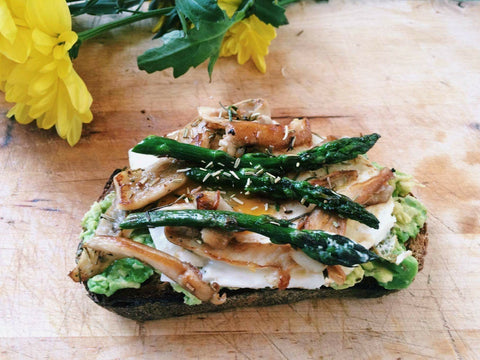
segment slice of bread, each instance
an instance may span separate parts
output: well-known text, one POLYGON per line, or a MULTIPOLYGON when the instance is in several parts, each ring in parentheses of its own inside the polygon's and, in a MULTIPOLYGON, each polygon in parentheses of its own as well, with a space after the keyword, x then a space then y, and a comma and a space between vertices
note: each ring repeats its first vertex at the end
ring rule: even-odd
MULTIPOLYGON (((162 282, 159 275, 155 274, 138 289, 123 289, 108 297, 90 292, 85 281, 89 297, 99 305, 122 316, 139 321, 152 320, 185 315, 221 311, 238 307, 257 306, 267 306, 297 302, 303 300, 317 298, 342 298, 353 297, 366 298, 379 297, 392 292, 380 286, 375 279, 367 277, 353 287, 342 290, 335 290, 331 288, 322 288, 314 290, 294 289, 279 290, 275 289, 251 289, 225 290, 227 301, 221 305, 216 305, 209 303, 204 303, 197 305, 184 305, 184 295, 173 290, 169 283, 162 282)), ((419 264, 419 270, 423 269, 424 259, 427 251, 428 239, 426 223, 416 238, 410 239, 406 244, 407 249, 412 251, 419 264)), ((99 200, 103 199, 112 189, 112 180, 119 170, 116 170, 109 179, 99 200)))

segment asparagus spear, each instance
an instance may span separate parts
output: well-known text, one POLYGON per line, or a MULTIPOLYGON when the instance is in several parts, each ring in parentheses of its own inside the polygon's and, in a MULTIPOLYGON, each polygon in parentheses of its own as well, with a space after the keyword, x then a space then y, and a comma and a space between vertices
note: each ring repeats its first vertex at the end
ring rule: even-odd
POLYGON ((356 158, 358 155, 366 153, 376 142, 380 136, 376 133, 360 137, 344 138, 338 139, 299 153, 295 155, 289 155, 285 154, 277 156, 260 153, 248 153, 240 157, 239 160, 220 150, 213 150, 178 142, 174 140, 153 135, 146 138, 133 148, 134 152, 159 156, 167 156, 190 162, 198 165, 212 163, 213 167, 218 169, 223 167, 231 169, 240 168, 261 167, 275 174, 301 170, 315 170, 326 164, 332 164, 356 158))
POLYGON ((255 169, 241 169, 237 171, 232 170, 228 171, 221 170, 213 171, 197 168, 192 168, 185 173, 190 178, 207 186, 225 186, 246 191, 247 192, 261 194, 269 198, 280 200, 288 199, 301 201, 304 204, 312 203, 327 211, 332 211, 344 217, 358 221, 378 230, 379 224, 378 219, 361 205, 356 203, 346 196, 324 187, 312 185, 306 181, 295 181, 285 177, 275 176, 269 173, 258 174, 262 171, 255 172, 255 169))
POLYGON ((375 260, 378 256, 351 240, 341 235, 330 234, 320 230, 298 230, 292 227, 292 223, 265 215, 257 216, 234 212, 205 210, 158 210, 131 214, 119 225, 123 229, 134 229, 158 226, 186 226, 204 228, 219 228, 230 231, 240 231, 249 230, 269 237, 271 242, 277 244, 289 244, 300 249, 311 258, 327 265, 338 265, 351 266, 375 260))
POLYGON ((160 156, 166 156, 190 162, 194 164, 203 165, 207 164, 211 162, 216 166, 222 166, 229 168, 233 168, 236 160, 234 157, 223 151, 219 150, 214 150, 180 142, 172 139, 152 135, 147 137, 135 146, 132 151, 139 153, 160 156))
POLYGON ((294 155, 283 154, 278 156, 273 156, 261 153, 248 153, 242 156, 240 163, 241 167, 254 167, 258 165, 271 172, 280 173, 295 171, 315 170, 324 165, 337 163, 353 159, 359 155, 364 154, 373 147, 376 142, 381 136, 373 132, 373 134, 367 135, 361 137, 343 138, 329 142, 294 155))

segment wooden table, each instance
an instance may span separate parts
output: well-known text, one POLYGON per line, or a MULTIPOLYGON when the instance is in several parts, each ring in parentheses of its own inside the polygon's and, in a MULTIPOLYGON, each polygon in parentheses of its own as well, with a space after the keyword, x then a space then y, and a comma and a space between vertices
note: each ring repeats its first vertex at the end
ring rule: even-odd
POLYGON ((234 58, 219 59, 210 84, 205 64, 176 80, 169 71, 148 75, 136 68, 136 56, 150 46, 149 24, 135 25, 84 44, 74 65, 94 96, 94 121, 84 128, 83 139, 72 149, 53 132, 18 124, 4 117, 10 105, 0 99, 0 225, 0 359, 50 358, 54 359, 89 358, 108 359, 145 358, 294 359, 299 358, 376 359, 417 358, 472 359, 480 357, 480 218, 480 7, 473 2, 333 2, 296 4, 288 9, 289 25, 280 29, 267 57, 268 73, 262 76, 252 65, 238 66, 234 58), (124 319, 101 308, 86 298, 85 291, 66 276, 73 266, 80 219, 99 192, 112 169, 126 165, 128 148, 150 133, 163 134, 192 120, 197 106, 225 104, 251 97, 268 98, 276 118, 308 116, 321 134, 354 135, 376 131, 383 136, 369 158, 413 174, 424 185, 416 194, 429 208, 430 245, 425 267, 409 289, 378 299, 328 299, 267 308, 251 308, 142 323, 124 319))

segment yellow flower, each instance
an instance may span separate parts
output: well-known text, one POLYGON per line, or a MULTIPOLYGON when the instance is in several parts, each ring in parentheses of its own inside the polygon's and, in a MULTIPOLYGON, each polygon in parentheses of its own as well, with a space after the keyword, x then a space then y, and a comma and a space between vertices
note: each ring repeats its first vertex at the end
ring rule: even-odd
POLYGON ((6 80, 11 72, 12 72, 16 64, 16 63, 12 61, 4 56, 0 54, 0 91, 5 91, 5 88, 6 80))
POLYGON ((25 9, 25 1, 17 0, 0 0, 0 54, 16 62, 25 62, 31 50, 31 30, 26 25, 25 21, 20 18, 25 9))
MULTIPOLYGON (((221 45, 220 56, 228 56, 237 55, 237 60, 239 64, 243 64, 251 58, 260 72, 265 73, 266 69, 265 57, 268 53, 268 48, 271 42, 276 36, 276 32, 273 26, 263 22, 254 15, 253 15, 235 24, 229 29, 226 34, 221 45)), ((240 4, 240 0, 218 0, 219 7, 226 11, 227 15, 231 17, 240 4)))
MULTIPOLYGON (((85 84, 73 68, 68 51, 75 43, 78 37, 76 33, 71 30, 71 18, 67 4, 64 0, 28 0, 24 1, 16 0, 10 0, 11 3, 24 3, 24 7, 17 7, 12 17, 17 27, 17 38, 19 33, 18 29, 23 28, 30 32, 30 47, 26 61, 20 61, 9 56, 12 52, 10 48, 0 49, 0 64, 2 68, 0 72, 0 89, 5 92, 5 99, 9 102, 15 103, 6 116, 14 116, 19 123, 26 124, 36 119, 37 126, 44 129, 48 129, 55 125, 58 134, 72 146, 77 143, 81 135, 82 124, 92 121, 92 114, 90 110, 92 98, 85 84)), ((10 41, 13 28, 11 24, 0 28, 2 34, 6 40, 10 41)))

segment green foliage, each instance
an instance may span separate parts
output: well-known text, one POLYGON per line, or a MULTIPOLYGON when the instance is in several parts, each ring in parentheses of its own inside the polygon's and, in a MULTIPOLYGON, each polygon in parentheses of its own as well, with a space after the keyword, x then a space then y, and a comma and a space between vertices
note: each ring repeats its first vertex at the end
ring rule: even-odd
POLYGON ((144 0, 87 0, 85 1, 75 2, 69 4, 69 8, 72 16, 76 16, 84 14, 94 15, 98 15, 115 14, 130 8, 134 6, 139 6, 143 4, 144 0))
POLYGON ((175 5, 177 11, 183 13, 197 28, 200 22, 215 22, 224 20, 226 14, 220 9, 215 0, 176 0, 175 5))
POLYGON ((180 20, 186 16, 195 26, 187 30, 175 30, 164 34, 161 38, 163 45, 159 47, 150 49, 138 57, 138 67, 150 73, 163 70, 172 67, 175 79, 187 72, 190 67, 196 67, 205 61, 209 59, 208 71, 210 78, 213 71, 213 67, 219 56, 222 41, 229 28, 246 17, 247 12, 254 4, 253 0, 244 1, 237 12, 230 19, 217 5, 216 1, 206 0, 198 0, 194 1, 176 1, 176 9, 180 16, 180 20))
POLYGON ((278 27, 282 25, 287 25, 288 21, 285 15, 285 9, 274 1, 270 0, 256 0, 252 8, 252 14, 256 15, 260 20, 268 24, 278 27))
POLYGON ((190 67, 195 67, 209 59, 208 72, 211 78, 214 66, 219 56, 222 41, 227 31, 236 23, 254 14, 263 21, 276 27, 289 23, 284 15, 285 10, 274 2, 269 0, 246 0, 242 2, 239 8, 230 19, 225 12, 219 8, 215 0, 197 0, 193 1, 177 0, 175 6, 177 14, 171 14, 167 21, 169 25, 174 24, 177 17, 182 21, 185 17, 195 26, 185 31, 185 23, 183 29, 170 31, 168 27, 162 26, 160 33, 164 32, 161 37, 164 45, 148 50, 137 59, 139 68, 150 73, 172 67, 174 72, 174 77, 178 77, 187 72, 190 67))
POLYGON ((140 69, 150 73, 172 67, 174 71, 174 77, 176 78, 187 72, 190 67, 195 67, 210 58, 209 68, 213 66, 218 58, 221 43, 225 34, 229 27, 229 19, 222 22, 212 23, 199 23, 199 27, 190 29, 187 34, 180 30, 174 30, 162 36, 163 46, 150 49, 138 57, 138 65, 140 69))
POLYGON ((149 18, 161 15, 163 19, 160 28, 154 38, 160 38, 162 42, 161 46, 150 49, 137 58, 139 68, 150 73, 173 67, 174 77, 179 77, 185 73, 192 67, 196 67, 205 61, 209 59, 208 72, 211 78, 214 66, 219 56, 222 42, 227 31, 238 22, 254 14, 263 22, 278 27, 288 23, 283 6, 299 0, 286 1, 284 5, 274 0, 244 0, 231 18, 219 7, 216 0, 189 0, 163 1, 151 1, 148 12, 140 11, 145 0, 87 0, 70 2, 69 7, 72 17, 84 14, 95 15, 115 14, 123 12, 129 12, 133 15, 79 33, 79 39, 70 52, 71 58, 76 58, 80 47, 84 41, 111 29, 149 18))

